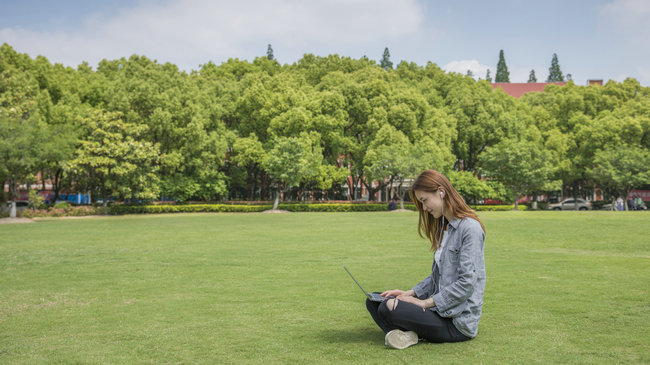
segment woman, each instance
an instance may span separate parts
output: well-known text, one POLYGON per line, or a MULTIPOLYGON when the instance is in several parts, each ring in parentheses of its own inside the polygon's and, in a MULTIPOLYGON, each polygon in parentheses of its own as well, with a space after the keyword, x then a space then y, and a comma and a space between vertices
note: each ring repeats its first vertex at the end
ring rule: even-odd
POLYGON ((426 170, 419 175, 410 189, 409 193, 419 212, 418 232, 424 239, 423 232, 431 243, 431 250, 434 254, 431 274, 411 289, 406 291, 396 289, 383 292, 380 296, 388 298, 380 303, 367 300, 366 305, 373 319, 386 334, 385 343, 388 347, 402 349, 418 343, 421 338, 431 342, 454 342, 465 341, 475 337, 478 332, 478 323, 481 315, 486 276, 485 272, 484 255, 485 228, 476 214, 464 201, 445 176, 435 170, 426 170))

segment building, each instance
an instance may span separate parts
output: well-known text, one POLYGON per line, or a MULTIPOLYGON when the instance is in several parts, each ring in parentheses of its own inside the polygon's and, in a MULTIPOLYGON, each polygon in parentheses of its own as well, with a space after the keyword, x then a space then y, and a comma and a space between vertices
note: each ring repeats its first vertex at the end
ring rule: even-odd
MULTIPOLYGON (((547 85, 554 85, 563 86, 568 82, 551 82, 549 83, 491 83, 493 89, 501 88, 505 93, 519 99, 523 95, 529 92, 543 92, 547 85)), ((587 81, 587 85, 603 85, 603 79, 591 79, 587 81)))

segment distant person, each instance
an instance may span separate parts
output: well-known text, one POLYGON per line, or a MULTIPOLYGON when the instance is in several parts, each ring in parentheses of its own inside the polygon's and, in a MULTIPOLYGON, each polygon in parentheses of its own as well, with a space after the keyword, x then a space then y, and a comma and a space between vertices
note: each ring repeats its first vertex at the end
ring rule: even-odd
POLYGON ((620 197, 618 197, 616 201, 616 210, 619 211, 623 211, 624 209, 624 202, 622 198, 620 197))
POLYGON ((638 194, 635 198, 635 209, 638 210, 644 210, 644 207, 645 205, 642 199, 638 194))
POLYGON ((397 209, 397 203, 394 197, 389 203, 388 206, 388 211, 392 211, 397 209))
MULTIPOLYGON (((431 243, 431 250, 434 254, 431 274, 409 290, 405 291, 397 289, 385 291, 379 295, 387 299, 380 303, 367 299, 366 305, 373 319, 385 333, 385 343, 389 348, 402 349, 416 344, 421 340, 438 343, 467 341, 477 336, 479 320, 481 316, 486 277, 484 258, 485 229, 475 212, 470 208, 444 175, 434 170, 426 170, 419 175, 409 191, 410 197, 415 204, 419 213, 418 231, 421 237, 426 237, 431 243)), ((406 268, 410 265, 399 265, 406 268)))

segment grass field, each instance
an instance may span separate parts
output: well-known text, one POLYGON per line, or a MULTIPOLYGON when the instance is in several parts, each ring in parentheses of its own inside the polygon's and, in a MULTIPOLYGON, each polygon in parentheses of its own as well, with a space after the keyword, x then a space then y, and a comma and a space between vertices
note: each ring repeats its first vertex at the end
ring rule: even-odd
POLYGON ((650 363, 650 214, 643 212, 499 212, 479 214, 487 228, 486 251, 487 285, 478 338, 458 344, 421 344, 402 351, 385 349, 383 335, 365 310, 364 297, 340 266, 344 262, 368 290, 408 289, 429 273, 432 258, 427 242, 416 235, 416 213, 357 213, 213 214, 130 216, 81 219, 54 219, 31 224, 0 224, 0 363, 345 363, 410 363, 433 362, 442 364, 505 363, 650 363))

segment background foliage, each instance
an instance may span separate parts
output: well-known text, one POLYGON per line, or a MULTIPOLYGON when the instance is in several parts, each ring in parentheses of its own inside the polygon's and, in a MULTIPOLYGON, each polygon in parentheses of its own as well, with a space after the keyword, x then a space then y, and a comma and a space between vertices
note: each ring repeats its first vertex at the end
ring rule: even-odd
POLYGON ((14 186, 33 183, 38 172, 53 181, 55 193, 66 190, 91 193, 92 198, 143 201, 157 199, 188 200, 270 200, 281 190, 288 199, 361 199, 360 186, 373 193, 413 177, 425 167, 444 171, 473 203, 489 197, 511 202, 519 195, 562 189, 564 195, 587 196, 598 183, 611 198, 650 180, 647 163, 613 163, 647 157, 650 146, 650 89, 631 79, 599 86, 577 86, 570 80, 564 87, 549 85, 544 93, 530 93, 516 100, 482 80, 444 71, 431 62, 423 66, 401 61, 395 68, 365 58, 355 59, 333 55, 323 57, 307 54, 292 65, 281 65, 268 55, 249 62, 232 58, 219 66, 209 62, 189 73, 141 56, 101 61, 94 69, 84 62, 75 69, 51 63, 41 55, 33 59, 5 44, 0 47, 0 180, 14 186))

